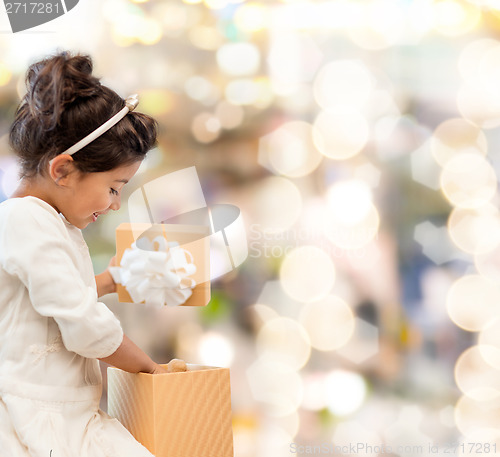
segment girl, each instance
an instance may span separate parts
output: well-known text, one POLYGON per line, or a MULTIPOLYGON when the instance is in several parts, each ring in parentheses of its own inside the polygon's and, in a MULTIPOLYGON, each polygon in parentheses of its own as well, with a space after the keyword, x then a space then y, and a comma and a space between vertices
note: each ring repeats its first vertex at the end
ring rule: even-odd
POLYGON ((89 57, 64 52, 32 65, 26 75, 27 91, 17 111, 10 133, 11 146, 20 159, 21 182, 11 198, 0 204, 0 457, 152 457, 150 453, 133 438, 119 422, 98 409, 102 382, 98 359, 130 372, 162 373, 167 370, 154 362, 125 336, 116 317, 97 297, 116 289, 109 271, 94 277, 90 256, 80 230, 109 211, 120 209, 120 195, 124 185, 133 177, 146 153, 156 141, 157 125, 151 117, 133 111, 137 103, 133 98, 126 102, 92 75, 92 63, 89 57))

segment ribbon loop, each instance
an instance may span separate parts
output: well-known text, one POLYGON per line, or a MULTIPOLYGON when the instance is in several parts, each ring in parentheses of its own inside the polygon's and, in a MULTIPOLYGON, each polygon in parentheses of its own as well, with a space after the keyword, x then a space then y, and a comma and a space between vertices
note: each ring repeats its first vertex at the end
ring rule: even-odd
POLYGON ((184 304, 192 294, 192 290, 196 285, 196 281, 191 277, 196 271, 192 254, 179 246, 178 242, 167 242, 165 238, 158 236, 151 241, 146 238, 138 239, 130 248, 125 250, 120 263, 120 267, 109 267, 110 272, 115 282, 124 286, 135 304, 143 302, 159 307, 166 306, 178 306, 184 304))

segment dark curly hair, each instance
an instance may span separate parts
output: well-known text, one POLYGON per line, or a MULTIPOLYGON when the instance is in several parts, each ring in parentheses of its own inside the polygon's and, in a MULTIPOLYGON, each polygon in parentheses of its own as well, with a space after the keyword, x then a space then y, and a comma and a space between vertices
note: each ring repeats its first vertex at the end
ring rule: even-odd
MULTIPOLYGON (((31 177, 43 173, 50 160, 73 145, 108 120, 125 106, 125 101, 111 89, 101 84, 98 78, 92 75, 93 65, 90 56, 61 52, 53 56, 32 64, 26 74, 27 93, 23 98, 16 112, 15 119, 10 129, 9 141, 12 148, 20 159, 21 177, 31 177)), ((150 116, 133 111, 129 113, 113 127, 73 155, 75 167, 82 173, 103 172, 141 160, 156 142, 158 127, 157 122, 150 116)))

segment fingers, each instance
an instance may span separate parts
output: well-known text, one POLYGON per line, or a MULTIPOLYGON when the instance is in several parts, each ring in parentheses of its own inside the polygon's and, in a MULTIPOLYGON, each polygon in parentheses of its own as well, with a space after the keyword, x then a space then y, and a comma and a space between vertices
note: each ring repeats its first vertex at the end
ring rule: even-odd
POLYGON ((178 359, 172 359, 167 365, 167 372, 171 373, 174 372, 183 372, 187 371, 187 367, 185 361, 178 359))

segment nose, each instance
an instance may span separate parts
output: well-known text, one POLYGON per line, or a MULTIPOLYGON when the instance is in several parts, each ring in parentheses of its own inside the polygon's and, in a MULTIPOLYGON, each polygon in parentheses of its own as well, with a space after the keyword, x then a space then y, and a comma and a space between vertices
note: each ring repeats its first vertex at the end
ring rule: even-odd
POLYGON ((111 209, 115 211, 119 210, 121 206, 121 200, 120 195, 118 195, 112 197, 112 201, 109 207, 111 209))

